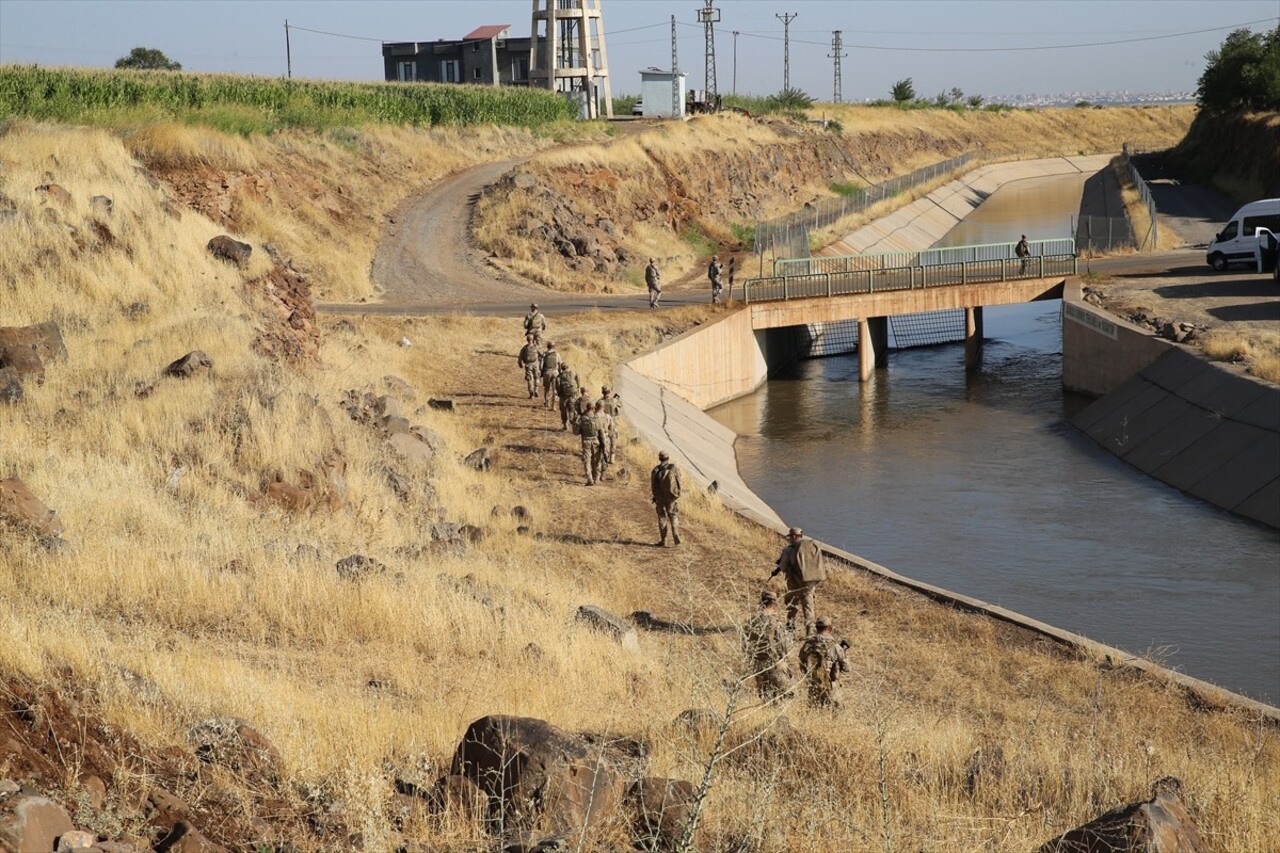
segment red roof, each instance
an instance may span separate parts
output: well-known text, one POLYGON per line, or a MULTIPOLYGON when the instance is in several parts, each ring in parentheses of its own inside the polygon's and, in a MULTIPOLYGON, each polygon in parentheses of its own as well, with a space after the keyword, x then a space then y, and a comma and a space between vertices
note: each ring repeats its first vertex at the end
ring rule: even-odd
POLYGON ((463 40, 487 40, 497 38, 510 28, 511 24, 502 24, 500 25, 491 25, 481 26, 463 37, 463 40))

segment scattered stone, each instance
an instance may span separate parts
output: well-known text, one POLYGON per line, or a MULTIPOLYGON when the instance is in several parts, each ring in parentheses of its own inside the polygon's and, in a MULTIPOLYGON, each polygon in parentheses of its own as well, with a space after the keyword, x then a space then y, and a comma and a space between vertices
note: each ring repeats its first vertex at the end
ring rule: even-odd
POLYGON ((545 654, 541 646, 534 642, 530 642, 522 649, 521 653, 522 657, 529 661, 539 661, 543 659, 545 654))
POLYGON ((273 744, 245 721, 233 718, 211 718, 195 725, 188 731, 188 737, 195 746, 195 753, 203 762, 220 765, 239 773, 252 772, 274 774, 280 759, 279 753, 273 744))
POLYGON ((229 853, 228 849, 210 841, 206 838, 187 821, 183 820, 176 823, 170 831, 154 848, 155 853, 229 853))
POLYGON ((455 410, 455 404, 452 399, 440 398, 428 398, 428 407, 435 410, 454 412, 455 410))
POLYGON ((32 379, 38 384, 42 384, 45 376, 45 368, 42 360, 34 347, 22 345, 12 345, 8 346, 0 346, 0 369, 6 369, 16 374, 20 380, 32 379))
POLYGON ((707 490, 709 494, 717 494, 719 486, 718 480, 714 480, 708 485, 707 490))
POLYGON ((93 212, 101 214, 110 215, 113 213, 114 203, 110 197, 103 195, 96 195, 90 198, 90 207, 93 212))
POLYGON ((41 502, 20 479, 0 479, 0 520, 31 531, 39 535, 57 537, 63 532, 64 526, 56 512, 50 509, 41 502))
POLYGON ((95 833, 79 830, 75 830, 63 834, 59 837, 55 853, 70 853, 77 850, 84 850, 95 846, 97 839, 95 833))
POLYGON ((269 501, 287 511, 300 513, 309 511, 317 505, 320 499, 320 494, 314 487, 314 482, 310 476, 310 472, 301 471, 299 475, 309 475, 305 478, 310 485, 296 486, 285 482, 281 479, 276 479, 266 485, 263 496, 269 501))
POLYGON ((37 537, 36 544, 47 553, 56 556, 71 556, 76 552, 73 544, 57 536, 48 535, 37 537))
POLYGON ((333 324, 332 329, 333 333, 354 334, 358 332, 356 325, 349 320, 342 319, 333 324))
POLYGON ((227 235, 221 235, 211 239, 206 246, 207 250, 216 257, 233 264, 242 269, 247 267, 252 253, 252 245, 241 242, 227 235))
POLYGON ((416 435, 410 432, 392 434, 387 443, 396 453, 414 466, 429 470, 434 460, 435 454, 431 447, 416 435))
POLYGON ((375 559, 361 554, 353 554, 338 560, 334 567, 341 578, 351 581, 358 581, 375 574, 379 575, 387 573, 389 569, 386 565, 375 559))
POLYGON ((191 812, 190 808, 185 801, 163 788, 155 787, 148 794, 148 804, 153 812, 152 819, 153 824, 161 826, 169 825, 176 821, 180 821, 190 816, 191 812))
POLYGON ((532 512, 526 507, 522 505, 515 505, 511 511, 511 515, 515 518, 524 521, 529 522, 533 520, 532 512))
POLYGON ((518 525, 515 532, 519 535, 528 535, 530 531, 530 527, 526 525, 518 525))
POLYGON ((701 708, 691 708, 683 711, 673 720, 672 727, 697 736, 701 736, 713 734, 719 730, 723 723, 723 718, 717 711, 701 708))
POLYGON ((491 469, 493 462, 491 451, 488 447, 482 447, 467 455, 463 460, 465 465, 477 471, 484 472, 491 469))
POLYGON ((0 327, 0 348, 15 346, 33 347, 44 361, 63 360, 67 357, 67 351, 58 324, 52 321, 47 322, 25 326, 16 326, 0 327))
POLYGON ((1165 777, 1154 783, 1152 799, 1119 807, 1042 845, 1037 853, 1203 853, 1208 850, 1182 800, 1182 784, 1177 778, 1165 777))
POLYGON ((43 194, 47 200, 55 202, 64 207, 70 204, 72 200, 72 196, 66 189, 55 183, 44 183, 35 188, 36 192, 43 194))
POLYGON ((383 471, 384 478, 387 484, 400 501, 405 502, 409 501, 412 494, 410 484, 407 478, 396 470, 392 468, 384 466, 383 471))
MULTIPOLYGON (((451 775, 441 776, 425 795, 430 810, 434 813, 451 812, 478 820, 483 820, 489 810, 489 796, 472 779, 459 775, 451 775)), ((397 779, 397 790, 401 784, 397 779)))
POLYGON ((100 809, 105 801, 107 792, 106 785, 102 778, 96 775, 89 775, 81 780, 80 784, 88 799, 89 806, 94 809, 100 809))
POLYGON ((388 415, 382 419, 382 427, 389 435, 408 434, 411 428, 410 422, 404 417, 388 415))
POLYGON ((568 833, 579 832, 612 815, 621 801, 622 781, 603 758, 584 744, 581 738, 539 719, 496 715, 480 718, 469 726, 453 757, 450 773, 470 779, 494 801, 489 815, 512 828, 568 833))
POLYGON ((392 375, 388 375, 381 378, 384 384, 390 392, 395 394, 404 399, 412 401, 416 397, 413 387, 405 380, 397 376, 392 375))
POLYGON ((487 534, 484 529, 471 524, 451 522, 432 523, 430 530, 431 541, 447 546, 464 547, 469 544, 476 544, 483 540, 487 534))
POLYGON ((672 851, 678 849, 690 820, 696 795, 695 787, 688 781, 654 777, 647 777, 636 781, 629 788, 626 798, 636 845, 640 850, 655 851, 672 851))
POLYGON ((213 366, 212 361, 208 355, 200 350, 195 350, 169 364, 163 371, 163 375, 186 379, 203 370, 211 370, 213 366))
POLYGON ((144 301, 135 301, 130 303, 121 310, 124 317, 131 319, 135 319, 149 314, 150 310, 149 304, 144 301))
POLYGON ((618 641, 628 651, 638 651, 639 647, 638 637, 634 629, 629 623, 617 616, 595 605, 583 605, 578 608, 575 617, 576 621, 586 624, 594 630, 612 637, 618 641))
POLYGON ((536 178, 531 174, 527 172, 518 172, 512 177, 512 182, 517 189, 531 189, 536 186, 537 182, 536 178))
POLYGON ((403 337, 399 340, 398 345, 402 348, 407 348, 412 345, 411 341, 407 337, 403 337))
POLYGON ((20 794, 0 802, 0 850, 27 851, 53 851, 58 837, 74 830, 70 816, 61 806, 42 796, 20 794))
POLYGON ((0 403, 15 404, 22 400, 24 393, 20 375, 16 369, 9 367, 0 367, 0 403))

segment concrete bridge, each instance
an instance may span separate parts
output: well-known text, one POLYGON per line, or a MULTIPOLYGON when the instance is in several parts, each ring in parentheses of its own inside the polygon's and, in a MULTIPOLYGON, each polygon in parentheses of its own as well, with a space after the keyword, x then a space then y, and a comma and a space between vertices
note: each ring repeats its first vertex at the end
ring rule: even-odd
POLYGON ((983 306, 1061 299, 1066 278, 1077 275, 1077 261, 1071 240, 1043 240, 1028 244, 1032 254, 1025 259, 1016 257, 1013 242, 917 251, 786 260, 775 264, 775 275, 748 279, 743 285, 752 331, 856 320, 858 324, 858 347, 861 379, 868 380, 875 368, 886 366, 890 316, 959 309, 965 312, 965 365, 972 370, 980 363, 983 332, 983 306))

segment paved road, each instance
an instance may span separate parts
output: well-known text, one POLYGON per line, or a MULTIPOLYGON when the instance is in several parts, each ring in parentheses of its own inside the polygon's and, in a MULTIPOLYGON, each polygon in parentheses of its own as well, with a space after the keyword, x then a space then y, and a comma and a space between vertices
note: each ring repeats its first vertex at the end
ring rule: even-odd
POLYGON ((1187 180, 1169 161, 1163 152, 1134 155, 1133 162, 1149 186, 1159 215, 1159 225, 1182 237, 1186 246, 1201 248, 1205 247, 1240 205, 1215 189, 1187 180))

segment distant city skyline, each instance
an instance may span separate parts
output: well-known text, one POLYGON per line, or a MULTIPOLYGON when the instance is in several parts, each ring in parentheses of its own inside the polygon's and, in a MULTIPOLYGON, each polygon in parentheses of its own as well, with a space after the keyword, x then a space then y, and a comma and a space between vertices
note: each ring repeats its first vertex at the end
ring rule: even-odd
MULTIPOLYGON (((790 83, 822 101, 833 95, 832 30, 842 30, 844 101, 887 98, 894 82, 911 77, 918 97, 929 98, 955 88, 988 98, 1080 92, 1193 93, 1207 53, 1217 48, 1233 28, 1268 31, 1280 21, 1280 0, 1076 0, 1069 4, 1032 0, 716 0, 721 19, 715 34, 719 91, 727 95, 734 88, 734 30, 738 31, 736 73, 738 93, 768 95, 782 88, 784 26, 778 15, 794 15, 790 25, 790 83)), ((299 79, 382 80, 380 41, 455 40, 483 24, 510 24, 513 37, 529 35, 530 0, 362 0, 266 0, 0 0, 0 63, 108 67, 136 46, 157 48, 190 71, 285 76, 285 20, 291 27, 293 75, 299 79)), ((699 0, 603 0, 606 40, 613 95, 639 93, 639 69, 671 65, 670 17, 676 15, 679 65, 693 88, 703 88, 705 31, 696 23, 699 0)))

